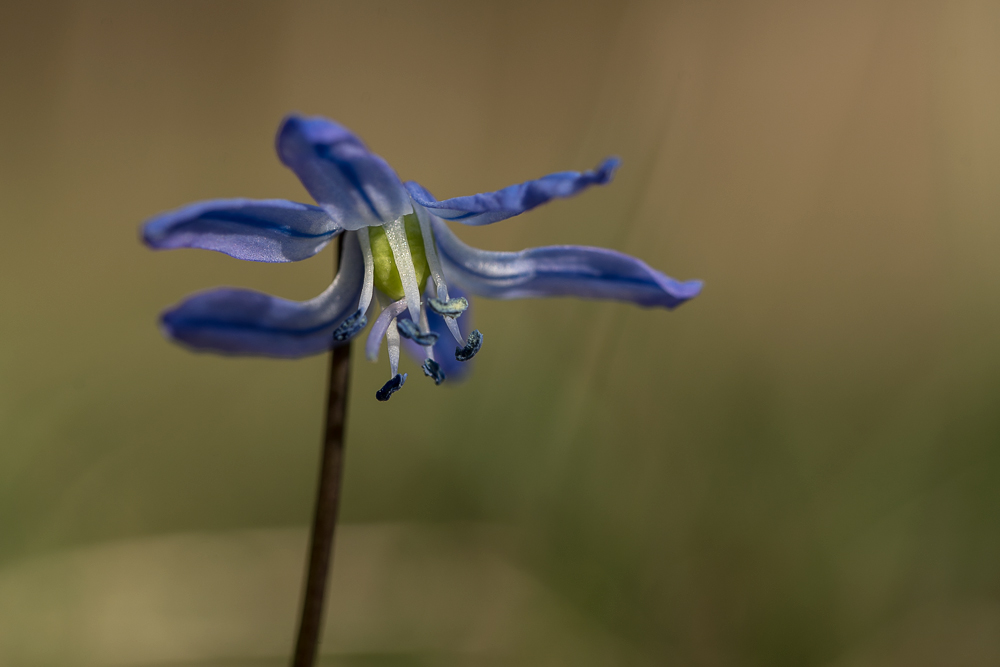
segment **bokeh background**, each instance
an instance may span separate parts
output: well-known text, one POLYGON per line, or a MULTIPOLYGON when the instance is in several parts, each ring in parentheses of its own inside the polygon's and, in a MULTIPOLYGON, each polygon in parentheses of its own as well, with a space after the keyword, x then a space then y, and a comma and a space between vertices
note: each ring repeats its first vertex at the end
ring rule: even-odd
POLYGON ((607 246, 633 254, 679 279, 704 279, 703 296, 673 312, 570 299, 474 303, 486 344, 467 383, 436 388, 407 360, 411 382, 386 405, 373 399, 388 370, 354 355, 344 502, 323 652, 323 665, 984 666, 1000 662, 1000 6, 991 0, 500 2, 3 2, 0 11, 0 665, 282 666, 291 649, 323 419, 326 362, 232 359, 189 353, 160 338, 157 313, 193 291, 227 283, 303 300, 322 291, 333 274, 331 251, 296 265, 254 265, 200 250, 152 253, 136 240, 144 218, 191 201, 222 196, 309 198, 272 152, 273 133, 289 110, 331 116, 355 130, 401 173, 444 197, 490 190, 552 171, 589 168, 611 153, 625 160, 615 183, 491 227, 456 230, 473 246, 511 250, 557 242, 607 246))

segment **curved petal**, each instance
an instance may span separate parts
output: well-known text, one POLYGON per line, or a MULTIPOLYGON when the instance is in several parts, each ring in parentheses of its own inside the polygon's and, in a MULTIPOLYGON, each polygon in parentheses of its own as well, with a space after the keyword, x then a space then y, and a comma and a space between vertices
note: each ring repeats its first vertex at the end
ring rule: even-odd
POLYGON ((290 262, 305 259, 317 253, 342 230, 321 207, 283 200, 220 199, 195 203, 157 216, 146 222, 142 229, 143 242, 155 249, 198 248, 217 251, 244 260, 267 262, 290 262))
POLYGON ((555 173, 496 191, 438 201, 421 185, 412 181, 405 184, 412 199, 440 218, 474 226, 491 224, 517 215, 556 198, 570 197, 593 185, 603 185, 611 181, 620 161, 616 158, 608 158, 595 169, 583 172, 570 171, 555 173))
POLYGON ((351 230, 390 222, 412 211, 409 196, 392 168, 379 156, 371 152, 357 136, 339 124, 321 117, 306 117, 290 115, 283 122, 276 137, 276 147, 280 160, 295 172, 308 191, 340 227, 351 230))
MULTIPOLYGON (((456 342, 446 325, 443 317, 430 310, 427 314, 430 331, 438 334, 437 342, 433 346, 434 358, 444 372, 446 377, 445 383, 464 379, 472 368, 475 362, 471 360, 466 362, 460 362, 455 358, 456 342)), ((474 328, 472 314, 472 301, 467 294, 456 286, 449 286, 449 294, 454 297, 464 297, 469 300, 470 306, 456 321, 463 337, 467 336, 474 328)), ((426 356, 425 348, 408 339, 401 339, 402 346, 413 360, 421 364, 426 356)), ((406 313, 400 318, 409 318, 406 313)))
POLYGON ((702 286, 701 281, 677 281, 651 268, 640 260, 614 250, 580 246, 553 246, 529 249, 519 252, 499 252, 478 250, 462 243, 441 220, 434 220, 434 232, 448 284, 455 282, 475 294, 500 299, 557 296, 569 296, 626 301, 640 305, 673 308, 698 294, 702 286))
POLYGON ((343 265, 329 288, 316 298, 303 302, 292 301, 248 290, 223 288, 197 294, 162 315, 161 321, 165 336, 195 349, 237 355, 252 355, 296 358, 324 352, 334 346, 333 332, 345 319, 356 312, 363 281, 363 263, 355 234, 350 234, 345 240, 343 265))

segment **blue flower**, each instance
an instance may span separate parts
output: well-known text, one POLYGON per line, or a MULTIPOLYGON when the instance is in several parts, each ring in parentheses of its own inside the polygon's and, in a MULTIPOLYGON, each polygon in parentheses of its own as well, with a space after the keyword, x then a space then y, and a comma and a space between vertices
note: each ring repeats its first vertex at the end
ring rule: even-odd
POLYGON ((283 121, 275 142, 280 160, 296 173, 319 206, 280 200, 224 199, 195 203, 150 219, 141 230, 145 243, 154 249, 195 248, 214 250, 246 261, 293 262, 313 256, 338 235, 344 234, 343 257, 335 280, 321 295, 301 303, 247 290, 223 288, 197 294, 162 314, 163 331, 169 338, 195 349, 228 354, 300 357, 320 353, 354 338, 367 324, 374 299, 381 307, 364 345, 368 359, 377 360, 383 337, 387 342, 392 377, 376 396, 385 401, 407 378, 398 373, 400 341, 424 361, 423 372, 437 383, 462 373, 463 365, 479 351, 483 338, 479 330, 463 331, 458 321, 467 322, 468 293, 500 299, 559 296, 611 299, 671 309, 700 293, 701 281, 679 282, 653 269, 640 260, 612 250, 578 246, 551 246, 515 252, 482 251, 467 246, 452 233, 446 221, 478 226, 491 224, 524 212, 553 199, 571 197, 588 187, 610 183, 619 160, 610 158, 591 171, 555 173, 496 191, 438 201, 417 182, 402 183, 391 167, 345 127, 323 118, 292 115, 283 121))

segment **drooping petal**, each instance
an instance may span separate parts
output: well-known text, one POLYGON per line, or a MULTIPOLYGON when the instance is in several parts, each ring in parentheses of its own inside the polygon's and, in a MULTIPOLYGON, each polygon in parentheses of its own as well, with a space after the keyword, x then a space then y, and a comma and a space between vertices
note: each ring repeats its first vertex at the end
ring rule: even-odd
MULTIPOLYGON (((432 348, 435 361, 439 364, 446 377, 445 384, 465 378, 474 365, 475 361, 463 362, 457 361, 455 355, 456 343, 445 323, 445 318, 431 311, 427 313, 427 317, 430 331, 439 335, 437 341, 432 348)), ((410 340, 402 339, 401 343, 409 356, 418 364, 422 364, 427 355, 427 349, 410 340)), ((472 307, 468 308, 456 322, 463 336, 467 336, 474 328, 472 307)), ((450 294, 456 297, 465 297, 471 302, 466 293, 455 285, 450 285, 450 294)), ((402 317, 408 317, 405 313, 402 317)))
POLYGON ((434 220, 434 231, 441 259, 449 285, 456 283, 475 294, 492 298, 505 299, 557 296, 569 296, 626 301, 640 305, 673 308, 698 294, 703 286, 700 280, 681 282, 651 268, 641 260, 613 250, 580 246, 552 246, 529 249, 519 252, 499 252, 479 250, 463 244, 441 220, 434 220))
POLYGON ((321 207, 284 200, 221 199, 195 203, 156 216, 145 223, 142 229, 143 242, 155 249, 198 248, 217 251, 244 260, 267 262, 290 262, 305 259, 315 254, 343 230, 321 207))
POLYGON ((333 331, 348 317, 356 313, 363 280, 363 263, 355 234, 350 234, 345 239, 343 264, 332 284, 319 297, 303 302, 292 301, 248 290, 225 288, 213 290, 195 295, 163 314, 161 321, 165 334, 172 339, 195 349, 236 355, 253 355, 294 358, 320 353, 342 343, 333 339, 333 331))
POLYGON ((569 171, 556 173, 515 185, 493 192, 465 196, 439 201, 418 183, 411 181, 405 184, 413 200, 440 218, 475 226, 491 224, 517 215, 556 198, 570 197, 593 185, 602 185, 610 182, 620 162, 617 158, 608 158, 595 169, 582 172, 569 171))
POLYGON ((397 175, 384 159, 369 150, 359 138, 343 126, 322 117, 307 117, 291 115, 284 120, 277 134, 276 146, 279 157, 283 163, 294 171, 309 192, 339 226, 352 231, 367 226, 384 224, 411 212, 410 198, 397 175))

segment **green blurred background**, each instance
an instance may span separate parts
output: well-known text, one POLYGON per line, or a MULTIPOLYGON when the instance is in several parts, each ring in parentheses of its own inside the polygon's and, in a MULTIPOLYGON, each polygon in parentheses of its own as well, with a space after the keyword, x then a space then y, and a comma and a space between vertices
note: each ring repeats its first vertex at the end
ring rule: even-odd
POLYGON ((1000 5, 988 0, 896 1, 500 2, 3 2, 0 16, 0 665, 268 666, 285 664, 292 641, 321 434, 326 362, 231 359, 191 353, 165 342, 156 329, 157 312, 193 291, 228 283, 304 300, 320 292, 332 278, 332 252, 295 265, 256 265, 201 251, 149 252, 136 239, 144 218, 193 200, 235 196, 310 199, 272 152, 273 131, 289 110, 330 116, 352 128, 400 172, 444 197, 490 190, 552 171, 589 168, 611 153, 625 160, 615 183, 494 226, 456 230, 473 246, 509 250, 554 243, 601 245, 628 252, 679 279, 703 278, 703 296, 673 312, 578 300, 475 302, 486 343, 469 382, 436 388, 419 376, 386 405, 372 398, 388 371, 355 355, 344 499, 323 660, 325 665, 987 666, 1000 664, 1000 5))

